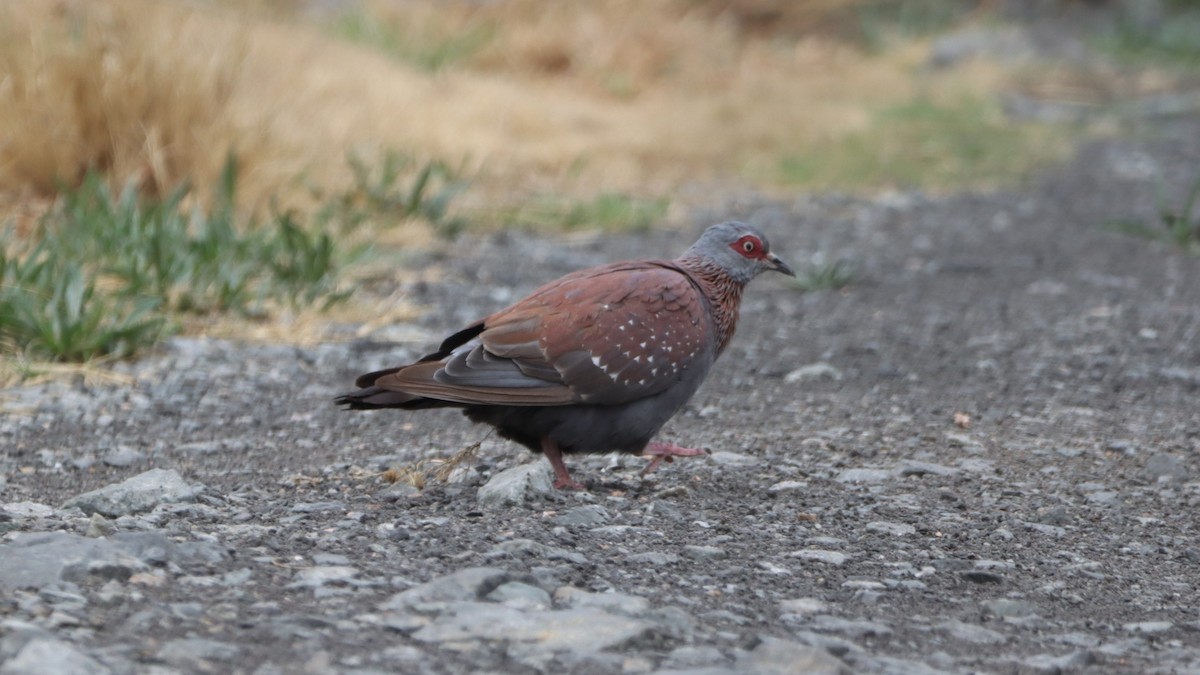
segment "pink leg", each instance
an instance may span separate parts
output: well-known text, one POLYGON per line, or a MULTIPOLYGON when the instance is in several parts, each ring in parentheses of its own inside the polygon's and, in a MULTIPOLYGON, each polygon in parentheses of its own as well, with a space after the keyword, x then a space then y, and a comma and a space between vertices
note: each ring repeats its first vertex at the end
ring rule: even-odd
POLYGON ((581 490, 585 489, 584 486, 571 478, 562 457, 561 451, 555 443, 547 437, 542 439, 542 450, 552 467, 555 473, 556 479, 553 485, 557 489, 567 488, 581 490))
POLYGON ((696 456, 708 454, 706 450, 688 448, 668 443, 654 442, 647 445, 641 454, 653 458, 641 474, 645 475, 651 473, 664 461, 671 462, 674 457, 696 456))

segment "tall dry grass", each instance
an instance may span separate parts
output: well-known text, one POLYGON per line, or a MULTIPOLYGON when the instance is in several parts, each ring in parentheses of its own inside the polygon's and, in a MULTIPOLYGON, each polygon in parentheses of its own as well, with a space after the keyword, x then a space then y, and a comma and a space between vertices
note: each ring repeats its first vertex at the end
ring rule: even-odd
POLYGON ((234 149, 251 158, 260 150, 260 138, 248 126, 228 113, 239 69, 245 55, 245 34, 227 21, 214 31, 214 21, 178 4, 140 0, 118 2, 11 0, 0 7, 0 173, 0 186, 8 190, 50 196, 62 184, 77 184, 88 170, 103 171, 117 183, 133 180, 146 192, 164 192, 186 178, 207 184, 216 177, 226 153, 234 149))
POLYGON ((431 49, 470 30, 486 30, 487 39, 437 70, 336 36, 325 17, 282 11, 272 2, 231 2, 203 4, 147 0, 6 0, 0 14, 0 193, 53 194, 58 181, 74 182, 90 168, 108 171, 116 183, 134 179, 149 191, 160 191, 185 178, 204 186, 213 181, 228 150, 235 149, 243 163, 241 197, 252 206, 273 198, 295 203, 315 189, 334 190, 351 180, 344 155, 390 148, 459 165, 475 179, 467 197, 482 206, 511 203, 536 192, 586 196, 608 191, 661 195, 703 180, 754 180, 771 175, 781 156, 870 126, 873 111, 923 93, 935 97, 990 89, 997 75, 982 67, 921 79, 913 75, 925 52, 920 42, 879 57, 820 34, 780 36, 760 29, 765 25, 803 26, 861 0, 640 0, 365 3, 367 16, 393 30, 405 51, 431 49))

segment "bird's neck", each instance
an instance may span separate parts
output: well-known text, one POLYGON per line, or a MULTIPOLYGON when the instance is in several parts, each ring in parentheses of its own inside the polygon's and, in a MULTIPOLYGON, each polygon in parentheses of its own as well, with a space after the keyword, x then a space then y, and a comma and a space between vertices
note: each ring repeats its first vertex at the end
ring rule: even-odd
POLYGON ((731 340, 736 330, 742 293, 745 285, 732 277, 718 266, 702 258, 684 257, 677 262, 691 273, 693 277, 705 290, 705 297, 710 300, 717 338, 717 356, 722 353, 731 340))

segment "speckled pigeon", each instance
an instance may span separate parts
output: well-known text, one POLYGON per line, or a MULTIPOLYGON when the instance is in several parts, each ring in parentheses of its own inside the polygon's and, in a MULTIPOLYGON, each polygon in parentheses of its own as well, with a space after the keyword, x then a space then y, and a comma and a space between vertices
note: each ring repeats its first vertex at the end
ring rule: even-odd
POLYGON ((460 407, 471 421, 492 424, 502 436, 546 455, 556 474, 555 488, 582 488, 571 478, 561 456, 565 453, 629 452, 653 457, 646 471, 673 457, 699 455, 702 451, 649 440, 692 397, 734 334, 743 287, 762 271, 771 270, 794 276, 792 270, 770 251, 768 241, 758 229, 739 221, 712 225, 679 259, 618 262, 576 272, 544 285, 525 298, 447 337, 438 350, 413 363, 361 375, 355 382, 360 389, 335 399, 352 409, 460 407))

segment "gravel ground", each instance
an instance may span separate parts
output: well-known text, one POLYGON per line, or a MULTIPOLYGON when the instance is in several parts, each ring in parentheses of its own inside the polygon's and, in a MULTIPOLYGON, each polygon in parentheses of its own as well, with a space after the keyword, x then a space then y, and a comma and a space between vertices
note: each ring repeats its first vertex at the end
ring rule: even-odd
POLYGON ((693 231, 553 241, 512 234, 465 240, 443 259, 414 266, 423 281, 369 283, 361 294, 401 293, 433 309, 415 323, 383 327, 369 339, 299 347, 176 338, 148 359, 118 366, 135 384, 105 386, 58 382, 3 391, 0 430, 0 673, 580 672, 1200 673, 1200 415, 1200 259, 1100 227, 1116 217, 1153 218, 1158 186, 1180 199, 1200 164, 1200 123, 1184 121, 1140 139, 1100 142, 1016 192, 935 198, 909 192, 872 200, 824 195, 782 202, 744 195, 718 213, 696 213, 693 231), (747 293, 739 335, 700 393, 663 434, 666 439, 711 450, 710 457, 675 462, 643 481, 637 457, 567 458, 587 492, 550 492, 546 463, 448 411, 346 413, 330 405, 361 370, 417 355, 450 331, 569 270, 618 258, 676 254, 710 221, 731 216, 751 219, 771 233, 775 250, 800 270, 818 260, 847 260, 857 267, 856 282, 843 290, 800 293, 777 278, 762 278, 747 293), (382 480, 381 471, 452 455, 478 442, 478 455, 421 489, 382 480))

